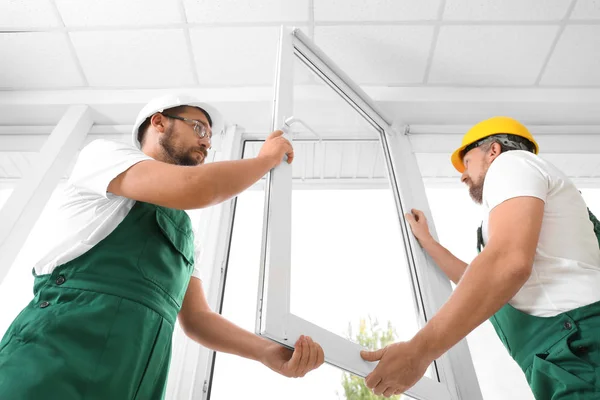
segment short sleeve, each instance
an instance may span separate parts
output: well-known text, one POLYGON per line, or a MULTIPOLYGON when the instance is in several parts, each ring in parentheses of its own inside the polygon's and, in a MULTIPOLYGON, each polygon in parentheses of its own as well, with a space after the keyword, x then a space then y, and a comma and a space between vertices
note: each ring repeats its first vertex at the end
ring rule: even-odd
POLYGON ((500 204, 510 199, 518 197, 535 197, 540 199, 545 202, 549 191, 549 175, 538 166, 533 160, 529 159, 530 155, 520 151, 508 151, 500 155, 492 163, 486 175, 483 192, 483 202, 486 207, 491 210, 500 204))
POLYGON ((123 172, 139 162, 153 159, 132 145, 103 139, 99 139, 91 143, 82 149, 77 160, 70 178, 69 183, 75 187, 81 189, 95 193, 103 197, 107 198, 107 188, 111 181, 123 172))

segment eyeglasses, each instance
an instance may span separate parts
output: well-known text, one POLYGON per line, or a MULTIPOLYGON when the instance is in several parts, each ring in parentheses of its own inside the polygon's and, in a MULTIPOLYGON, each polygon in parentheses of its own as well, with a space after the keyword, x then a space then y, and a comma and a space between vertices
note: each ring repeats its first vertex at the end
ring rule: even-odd
POLYGON ((193 129, 196 134, 201 138, 207 137, 210 142, 212 138, 212 133, 202 121, 187 118, 163 113, 164 116, 174 119, 183 121, 189 124, 193 124, 193 129))

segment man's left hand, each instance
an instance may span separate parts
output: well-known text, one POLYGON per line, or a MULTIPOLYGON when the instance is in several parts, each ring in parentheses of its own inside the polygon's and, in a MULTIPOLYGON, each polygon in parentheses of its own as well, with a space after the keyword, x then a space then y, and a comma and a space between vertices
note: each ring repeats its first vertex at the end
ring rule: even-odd
POLYGON ((320 345, 316 343, 309 337, 305 336, 301 336, 296 343, 293 351, 276 343, 270 343, 265 350, 262 360, 263 364, 282 375, 295 378, 302 377, 312 370, 317 368, 324 363, 324 352, 320 345))
POLYGON ((387 346, 376 351, 361 351, 361 356, 364 360, 372 362, 379 361, 375 369, 365 378, 365 382, 368 388, 372 389, 374 394, 389 397, 393 395, 401 394, 416 384, 418 380, 422 378, 432 361, 422 355, 424 354, 418 351, 413 343, 409 342, 399 342, 387 346))

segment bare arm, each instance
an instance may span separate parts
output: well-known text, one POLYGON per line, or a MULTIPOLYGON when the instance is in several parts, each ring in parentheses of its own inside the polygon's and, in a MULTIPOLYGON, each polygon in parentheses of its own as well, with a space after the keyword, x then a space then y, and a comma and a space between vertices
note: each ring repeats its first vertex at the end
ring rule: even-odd
POLYGON ((431 235, 428 227, 426 218, 423 212, 419 210, 413 209, 411 214, 406 214, 406 218, 410 225, 413 233, 425 251, 432 257, 434 261, 447 276, 457 285, 467 267, 466 263, 456 257, 448 250, 435 240, 431 235))
POLYGON ((531 273, 543 217, 544 201, 533 197, 519 197, 508 200, 494 208, 490 214, 489 227, 490 231, 489 242, 483 251, 470 264, 449 300, 416 336, 413 340, 416 346, 426 351, 433 359, 438 358, 483 322, 489 318, 514 296, 528 279, 531 273))
POLYGON ((192 209, 201 208, 217 204, 237 195, 248 188, 283 160, 284 155, 288 154, 288 164, 293 161, 293 150, 289 142, 281 136, 282 131, 276 131, 267 138, 257 158, 244 160, 217 162, 193 167, 173 165, 153 160, 143 161, 133 166, 115 178, 108 186, 108 191, 114 194, 136 200, 176 209, 192 209))
POLYGON ((393 394, 399 394, 411 387, 423 376, 429 365, 465 337, 470 332, 495 313, 514 296, 530 276, 542 222, 544 206, 543 200, 531 197, 520 197, 508 200, 494 208, 490 215, 490 237, 486 247, 467 268, 454 291, 446 303, 410 341, 395 343, 373 352, 364 351, 360 354, 366 361, 380 361, 373 372, 366 377, 365 382, 377 394, 383 393, 386 397, 393 394))
POLYGON ((179 166, 153 160, 143 161, 133 166, 115 178, 108 187, 108 191, 114 194, 136 200, 171 208, 186 210, 206 207, 220 203, 242 192, 256 182, 273 167, 273 162, 263 158, 218 162, 193 167, 179 166))
POLYGON ((206 300, 201 281, 193 277, 190 281, 179 316, 179 321, 186 335, 195 341, 213 350, 233 354, 260 362, 275 371, 285 376, 292 377, 304 376, 307 372, 320 366, 324 360, 324 354, 322 348, 308 337, 301 337, 295 344, 296 351, 292 351, 266 339, 260 337, 239 327, 211 310, 206 300))
POLYGON ((211 310, 204 294, 201 281, 196 278, 191 278, 179 316, 179 321, 186 335, 195 341, 213 350, 226 352, 254 360, 259 361, 264 349, 270 342, 237 326, 211 310))

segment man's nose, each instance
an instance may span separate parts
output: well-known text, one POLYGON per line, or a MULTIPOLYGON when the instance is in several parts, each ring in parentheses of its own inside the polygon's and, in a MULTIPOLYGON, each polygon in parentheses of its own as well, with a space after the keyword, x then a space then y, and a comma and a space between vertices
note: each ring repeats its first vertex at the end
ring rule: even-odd
POLYGON ((211 147, 211 141, 208 137, 208 136, 203 137, 205 138, 199 138, 199 146, 200 146, 206 149, 210 149, 211 147))
POLYGON ((462 183, 466 183, 466 182, 468 178, 468 174, 467 176, 466 170, 462 173, 461 177, 461 181, 462 183))

